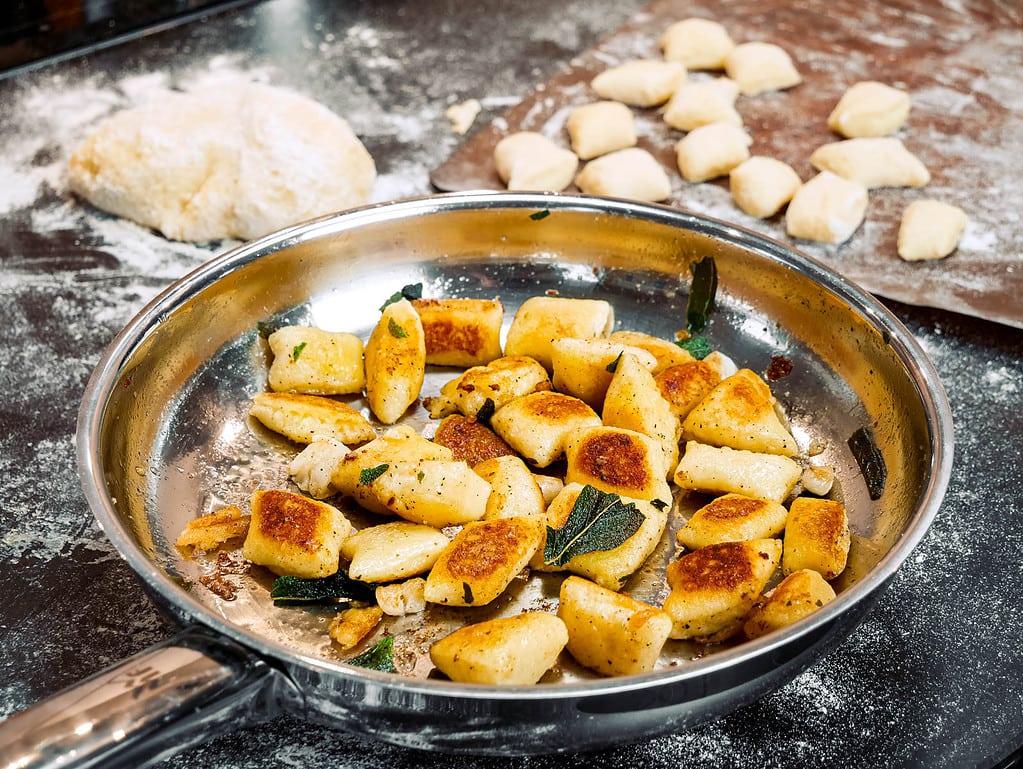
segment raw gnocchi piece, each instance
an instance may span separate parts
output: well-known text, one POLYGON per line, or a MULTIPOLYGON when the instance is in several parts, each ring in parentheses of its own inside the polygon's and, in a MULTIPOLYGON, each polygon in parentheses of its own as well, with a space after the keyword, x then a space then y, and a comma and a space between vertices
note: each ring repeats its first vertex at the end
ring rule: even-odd
POLYGON ((404 616, 410 614, 416 614, 425 610, 426 606, 425 595, 425 589, 426 581, 420 577, 415 577, 403 582, 378 586, 374 592, 374 597, 383 613, 389 616, 404 616))
POLYGON ((552 354, 551 347, 554 340, 562 338, 606 338, 615 324, 613 306, 605 300, 581 299, 564 297, 536 296, 528 299, 521 304, 515 315, 508 332, 505 349, 506 356, 528 356, 538 362, 549 372, 552 368, 552 354))
POLYGON ((846 510, 843 504, 835 500, 806 497, 797 497, 790 506, 785 528, 784 543, 786 549, 781 563, 784 573, 789 574, 802 569, 811 569, 818 572, 827 580, 835 578, 845 569, 851 542, 851 538, 846 510))
POLYGON ((544 135, 534 132, 518 132, 503 138, 495 146, 494 157, 498 175, 509 190, 560 192, 571 184, 578 167, 578 157, 571 151, 558 146, 544 135))
MULTIPOLYGON (((476 416, 489 400, 497 409, 515 398, 534 392, 551 389, 548 370, 527 353, 521 354, 509 354, 495 360, 484 366, 473 366, 441 387, 439 397, 426 399, 425 405, 432 417, 437 418, 458 412, 468 416, 476 416)), ((509 339, 514 340, 514 346, 528 349, 533 345, 537 346, 541 343, 529 336, 542 333, 538 328, 543 324, 537 316, 523 320, 515 334, 509 333, 509 339), (523 334, 525 326, 530 326, 529 331, 523 334)))
POLYGON ((631 111, 625 104, 615 101, 599 101, 574 108, 568 115, 566 126, 573 150, 580 159, 587 160, 621 149, 634 146, 637 141, 634 117, 631 111))
POLYGON ((564 624, 557 616, 544 612, 525 612, 514 616, 490 620, 461 628, 430 646, 430 657, 436 667, 455 682, 491 685, 529 685, 537 683, 554 664, 568 640, 568 634, 564 624))
POLYGON ((362 506, 370 511, 382 514, 391 514, 389 510, 379 501, 367 477, 375 474, 381 466, 400 461, 415 461, 421 459, 452 460, 452 450, 421 437, 414 429, 406 425, 397 425, 372 441, 343 455, 331 474, 330 485, 335 491, 354 498, 362 506))
POLYGON ((618 362, 624 354, 634 355, 647 368, 655 368, 657 361, 649 352, 608 339, 587 339, 563 338, 553 340, 551 346, 552 368, 552 384, 556 390, 579 398, 595 409, 600 408, 618 362))
POLYGON ((463 461, 425 459, 417 461, 400 460, 389 463, 378 477, 363 483, 375 498, 375 502, 389 512, 411 522, 441 528, 479 520, 484 516, 491 487, 463 461))
POLYGON ((728 174, 733 169, 749 158, 749 148, 752 142, 750 136, 741 128, 730 123, 718 122, 696 128, 680 140, 675 147, 677 164, 682 175, 688 182, 701 182, 728 174))
POLYGON ((372 412, 384 424, 394 424, 418 397, 425 378, 426 353, 423 326, 418 313, 406 298, 385 306, 378 323, 371 334, 365 349, 366 397, 372 412))
POLYGON ((794 572, 785 577, 777 586, 759 599, 743 624, 744 634, 749 638, 757 638, 770 632, 787 626, 812 613, 836 598, 835 590, 817 571, 806 569, 794 572))
POLYGON ((577 176, 576 183, 581 191, 588 194, 610 196, 650 202, 662 201, 671 195, 671 183, 663 167, 647 150, 636 147, 631 147, 606 154, 589 162, 577 176))
POLYGON ((515 451, 492 430, 474 417, 469 417, 458 414, 451 414, 442 420, 433 437, 433 441, 451 449, 453 459, 466 461, 474 470, 479 463, 498 457, 515 456, 515 451))
POLYGON ((716 498, 696 511, 676 535, 677 541, 692 551, 706 546, 723 542, 770 538, 781 534, 784 529, 788 512, 784 506, 777 502, 731 493, 716 498))
POLYGON ((911 98, 908 92, 877 81, 862 81, 854 84, 846 90, 828 117, 828 127, 835 132, 849 138, 874 137, 886 136, 897 131, 906 123, 911 107, 911 98))
POLYGON ((686 70, 682 62, 643 59, 629 61, 601 72, 591 82, 591 87, 602 99, 615 101, 638 107, 654 107, 667 101, 675 90, 686 78, 686 70))
POLYGON ((689 553, 669 564, 666 571, 668 584, 671 590, 664 602, 663 610, 672 617, 673 625, 670 638, 691 639, 706 643, 725 641, 739 631, 746 616, 751 610, 776 569, 782 554, 782 541, 768 538, 740 542, 728 542, 708 546, 689 553))
POLYGON ((712 494, 735 493, 779 502, 785 499, 793 489, 801 474, 801 467, 789 457, 734 449, 727 447, 714 447, 692 441, 685 444, 685 449, 674 475, 675 482, 680 488, 712 494))
POLYGON ((656 374, 670 366, 695 360, 688 351, 671 341, 641 332, 625 330, 613 331, 608 338, 612 341, 645 350, 656 359, 656 365, 651 369, 651 373, 656 374))
POLYGON ((394 521, 365 528, 352 534, 345 539, 341 547, 341 555, 350 562, 348 572, 352 579, 371 583, 394 582, 406 579, 428 571, 449 542, 448 538, 435 527, 403 521, 394 521))
POLYGON ((343 652, 354 648, 378 626, 382 618, 383 613, 379 606, 367 606, 347 609, 338 613, 328 627, 328 634, 343 652))
POLYGON ((967 224, 967 216, 961 208, 935 200, 920 200, 912 203, 904 211, 899 229, 897 246, 899 257, 908 261, 938 259, 946 257, 956 249, 967 224))
POLYGON ((727 75, 737 83, 742 94, 747 95, 754 95, 769 91, 787 89, 799 84, 802 79, 789 54, 780 46, 764 42, 748 42, 736 46, 726 57, 725 68, 727 75))
POLYGON ((663 34, 660 43, 665 59, 669 61, 681 61, 687 69, 720 69, 724 67, 727 57, 736 46, 724 26, 717 22, 707 19, 692 17, 675 22, 668 27, 663 34))
POLYGON ((648 500, 657 499, 669 505, 673 496, 666 481, 662 447, 658 442, 642 433, 627 429, 608 426, 598 426, 575 431, 569 436, 566 448, 567 465, 565 483, 588 484, 598 489, 624 497, 648 500))
POLYGON ((787 234, 793 237, 833 244, 842 243, 849 239, 862 222, 865 216, 868 200, 867 188, 858 182, 849 180, 828 171, 823 171, 801 186, 793 197, 788 206, 785 217, 787 234))
POLYGON ((330 576, 338 571, 341 544, 351 531, 351 523, 338 509, 326 503, 284 490, 256 490, 251 499, 251 522, 242 549, 243 557, 255 564, 266 567, 276 574, 310 578, 330 576))
POLYGON ((422 323, 425 345, 426 365, 467 367, 486 364, 502 355, 500 338, 504 309, 501 301, 464 298, 418 299, 411 302, 422 323))
POLYGON ((176 542, 176 546, 190 556, 198 552, 211 552, 224 545, 243 539, 247 534, 250 524, 251 517, 244 514, 238 506, 231 505, 190 520, 176 542))
POLYGON ((653 375, 635 356, 625 353, 620 360, 606 392, 602 413, 602 420, 605 425, 629 429, 649 436, 660 446, 664 459, 663 464, 665 475, 670 475, 678 460, 678 446, 681 433, 680 422, 662 395, 653 375))
POLYGON ((607 589, 581 577, 569 576, 561 585, 559 598, 558 615, 564 622, 568 633, 567 650, 582 665, 606 676, 638 674, 652 671, 662 648, 672 628, 672 618, 664 611, 626 595, 607 589))
POLYGON ((269 370, 268 380, 271 390, 326 395, 360 393, 364 386, 363 343, 358 336, 345 332, 330 332, 308 326, 287 326, 270 333, 267 340, 274 357, 269 370))
POLYGON ((600 425, 602 421, 595 411, 582 401, 571 396, 555 392, 538 392, 515 399, 496 411, 491 420, 491 428, 525 459, 537 467, 546 467, 564 455, 566 439, 572 431, 579 428, 600 425))
POLYGON ((455 606, 482 606, 490 603, 500 595, 529 562, 534 553, 541 544, 544 533, 544 520, 537 517, 521 516, 478 521, 466 524, 443 551, 427 577, 425 595, 426 602, 455 606))
POLYGON ((887 186, 898 187, 921 187, 930 182, 930 175, 923 163, 906 149, 902 141, 894 137, 848 139, 823 145, 813 152, 810 159, 812 164, 821 171, 828 171, 846 179, 857 182, 868 189, 887 186))
POLYGON ((248 413, 267 427, 298 443, 310 444, 315 438, 330 438, 348 444, 364 443, 375 438, 375 432, 369 421, 358 411, 347 404, 327 397, 286 392, 259 392, 253 398, 248 413))
POLYGON ((507 517, 530 516, 538 517, 543 516, 546 505, 543 494, 533 474, 519 456, 503 456, 485 461, 474 466, 474 471, 490 484, 491 492, 487 502, 484 519, 507 517))
POLYGON ((772 216, 791 200, 802 184, 800 177, 789 165, 779 160, 763 156, 752 156, 735 168, 729 173, 730 191, 736 203, 745 213, 758 218, 767 218, 772 216))
POLYGON ((779 417, 777 401, 766 382, 752 370, 744 368, 722 381, 691 410, 682 423, 682 436, 684 440, 763 453, 793 456, 798 453, 798 445, 779 417))
MULTIPOLYGON (((626 504, 632 503, 645 517, 638 530, 620 545, 612 549, 593 551, 574 556, 563 567, 545 563, 543 554, 546 543, 546 530, 531 564, 532 569, 540 571, 566 571, 586 578, 609 590, 620 590, 631 575, 639 569, 657 546, 667 523, 669 506, 622 496, 621 501, 626 504)), ((563 528, 584 486, 578 483, 568 483, 549 506, 546 514, 548 526, 554 529, 563 528)))
POLYGON ((668 403, 672 411, 680 420, 685 418, 691 409, 722 381, 717 369, 705 360, 692 360, 670 366, 655 375, 654 379, 662 395, 668 403))
POLYGON ((739 93, 738 85, 730 78, 718 78, 712 80, 688 81, 677 89, 665 107, 664 120, 669 126, 685 131, 691 131, 702 126, 720 122, 742 127, 743 121, 734 104, 739 93))

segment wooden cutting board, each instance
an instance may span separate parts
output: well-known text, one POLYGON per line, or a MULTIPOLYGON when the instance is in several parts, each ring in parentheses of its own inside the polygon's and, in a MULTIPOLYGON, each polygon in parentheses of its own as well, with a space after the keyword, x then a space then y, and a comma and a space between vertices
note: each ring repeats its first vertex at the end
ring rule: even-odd
MULTIPOLYGON (((669 171, 674 191, 666 204, 726 220, 796 246, 874 293, 907 303, 946 309, 1023 327, 1023 73, 1023 6, 1011 0, 939 4, 929 0, 789 0, 728 0, 712 3, 657 0, 464 142, 446 162, 432 172, 431 181, 438 190, 502 189, 493 161, 493 148, 502 137, 520 130, 538 131, 568 147, 564 122, 571 108, 597 99, 588 84, 599 71, 634 58, 660 58, 659 37, 671 22, 694 15, 721 21, 737 43, 758 40, 779 44, 791 54, 804 80, 795 89, 739 98, 737 107, 753 139, 752 152, 786 161, 807 181, 815 172, 808 160, 816 146, 840 139, 827 128, 826 117, 847 87, 860 80, 878 80, 910 91, 914 103, 907 125, 896 135, 927 165, 933 179, 924 189, 872 189, 866 221, 847 243, 833 246, 788 238, 782 214, 764 221, 747 216, 732 202, 726 179, 696 185, 682 180, 675 163, 674 145, 683 134, 664 123, 659 109, 634 109, 640 146, 650 151, 669 171), (956 252, 941 261, 908 263, 897 257, 896 240, 902 212, 910 202, 931 197, 963 207, 971 220, 956 252)), ((691 80, 722 74, 691 72, 691 80)))

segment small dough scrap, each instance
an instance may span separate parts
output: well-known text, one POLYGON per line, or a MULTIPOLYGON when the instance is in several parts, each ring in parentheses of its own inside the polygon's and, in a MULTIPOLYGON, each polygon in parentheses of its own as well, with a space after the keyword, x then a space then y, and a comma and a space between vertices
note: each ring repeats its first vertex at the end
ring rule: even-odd
POLYGON ((663 104, 686 79, 686 69, 681 62, 640 59, 627 62, 598 74, 591 82, 591 87, 603 99, 612 100, 639 107, 651 107, 663 104))
POLYGON ((851 139, 825 144, 814 151, 810 158, 811 162, 817 169, 834 173, 844 178, 858 182, 869 189, 880 187, 921 187, 930 182, 930 175, 923 163, 905 148, 901 140, 893 137, 874 137, 851 139))
POLYGON ((147 104, 118 113, 103 123, 73 151, 69 166, 70 189, 97 207, 156 230, 171 240, 204 241, 232 238, 251 239, 310 218, 367 202, 377 175, 373 159, 345 120, 310 98, 280 88, 243 82, 182 93, 166 93, 147 104))
POLYGON ((898 253, 901 258, 908 261, 938 259, 948 256, 956 249, 967 223, 967 215, 960 207, 934 200, 920 200, 914 202, 907 207, 903 215, 898 236, 898 253))
POLYGON ((471 98, 463 102, 449 106, 445 112, 445 115, 451 123, 451 127, 453 132, 459 135, 464 135, 472 125, 482 108, 481 103, 476 98, 471 98))
POLYGON ((911 102, 909 93, 876 81, 861 81, 849 87, 828 117, 828 125, 831 130, 848 138, 875 137, 885 136, 894 133, 904 125, 910 112, 911 102))
POLYGON ((868 190, 860 183, 845 179, 825 170, 800 187, 789 204, 786 214, 786 232, 793 237, 835 244, 848 240, 864 219, 868 201, 868 190))
POLYGON ((737 204, 745 213, 758 218, 767 218, 773 216, 796 194, 802 183, 800 177, 788 164, 773 158, 762 156, 754 156, 745 161, 730 172, 730 191, 737 204))
POLYGON ((750 42, 738 45, 729 54, 725 63, 725 70, 728 76, 737 82, 742 94, 753 95, 768 91, 786 89, 801 83, 802 79, 789 54, 778 45, 762 42, 750 42))
POLYGON ((664 169, 656 159, 646 150, 633 147, 612 152, 588 163, 576 178, 576 183, 582 192, 589 194, 604 195, 653 202, 663 201, 671 195, 671 183, 664 169))
POLYGON ((524 131, 511 134, 498 142, 494 151, 494 158, 499 176, 509 190, 560 192, 570 185, 578 167, 578 159, 574 153, 558 146, 552 141, 540 133, 524 131))
POLYGON ((566 121, 566 127, 569 134, 573 151, 580 159, 587 160, 624 148, 635 146, 637 140, 634 117, 630 109, 624 103, 613 101, 601 101, 580 106, 572 110, 566 121))
POLYGON ((665 31, 660 42, 664 57, 667 61, 681 61, 687 69, 722 69, 728 56, 736 46, 724 26, 717 22, 706 19, 692 17, 673 23, 665 31))
POLYGON ((676 156, 679 169, 686 180, 692 182, 701 182, 727 174, 734 168, 749 158, 749 148, 752 142, 750 136, 740 127, 727 123, 714 123, 694 129, 676 144, 676 156))
POLYGON ((677 89, 665 108, 664 119, 669 126, 685 131, 691 131, 702 126, 719 122, 740 126, 744 123, 734 105, 739 92, 738 84, 726 77, 710 80, 688 81, 677 89))

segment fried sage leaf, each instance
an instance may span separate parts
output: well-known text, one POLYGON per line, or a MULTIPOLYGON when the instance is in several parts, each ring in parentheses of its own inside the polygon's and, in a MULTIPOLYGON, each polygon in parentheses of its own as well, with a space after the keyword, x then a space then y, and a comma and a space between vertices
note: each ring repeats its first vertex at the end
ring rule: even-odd
POLYGON ((366 651, 346 661, 350 664, 378 671, 392 673, 398 672, 394 664, 393 649, 393 636, 387 635, 366 651))
POLYGON ((877 500, 883 495, 887 477, 887 469, 883 456, 877 447, 870 433, 865 427, 861 427, 852 434, 848 440, 848 444, 865 479, 870 499, 877 500))
POLYGON ((709 315, 714 309, 717 286, 717 275, 716 264, 713 257, 707 256, 697 262, 693 262, 690 266, 693 277, 686 309, 687 325, 687 330, 692 333, 702 332, 706 326, 709 315))
POLYGON ((646 517, 632 502, 624 503, 619 495, 599 490, 587 484, 581 491, 563 527, 556 529, 547 526, 547 539, 544 550, 544 562, 549 565, 564 566, 575 556, 591 552, 611 550, 623 543, 639 529, 646 517))
POLYGON ((271 591, 271 597, 277 606, 330 604, 357 601, 371 603, 375 601, 374 586, 351 579, 346 572, 340 570, 333 575, 322 578, 304 578, 292 576, 280 576, 275 579, 271 591))
POLYGON ((417 284, 407 284, 400 290, 391 295, 383 304, 379 309, 382 311, 389 305, 399 301, 404 298, 410 301, 422 298, 423 286, 422 282, 417 284))

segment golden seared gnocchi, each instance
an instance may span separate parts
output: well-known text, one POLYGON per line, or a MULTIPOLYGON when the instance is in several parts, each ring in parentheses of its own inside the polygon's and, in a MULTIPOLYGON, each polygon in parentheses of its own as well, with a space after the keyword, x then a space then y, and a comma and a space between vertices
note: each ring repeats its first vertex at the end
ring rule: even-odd
POLYGON ((467 416, 475 416, 489 404, 496 410, 514 399, 534 392, 550 390, 551 386, 547 370, 534 359, 524 356, 508 356, 496 359, 485 366, 473 366, 441 387, 439 396, 428 398, 424 404, 432 417, 439 418, 458 412, 467 416))
POLYGON ((367 606, 350 608, 338 613, 328 626, 328 634, 342 651, 353 649, 379 625, 384 613, 379 606, 367 606))
POLYGON ((283 392, 261 392, 253 396, 249 411, 250 415, 267 427, 298 443, 310 444, 315 438, 330 438, 348 444, 359 444, 373 439, 376 433, 369 421, 357 410, 346 403, 322 396, 283 392))
POLYGON ((419 315, 406 298, 386 306, 365 347, 366 397, 372 412, 384 424, 394 424, 418 397, 425 378, 426 352, 423 326, 419 315))
POLYGON ((819 572, 826 579, 833 579, 845 569, 851 542, 851 538, 846 511, 842 503, 834 500, 809 497, 797 497, 791 504, 786 522, 784 539, 785 553, 782 563, 783 572, 790 573, 803 569, 811 569, 819 572))
POLYGON ((474 472, 490 484, 491 490, 486 506, 485 519, 524 516, 542 517, 545 512, 546 504, 543 493, 534 475, 519 456, 501 456, 484 461, 473 467, 474 472))
POLYGON ((602 338, 608 336, 614 325, 614 314, 612 306, 604 300, 580 299, 546 296, 530 297, 521 304, 508 331, 504 353, 509 356, 527 356, 537 361, 548 371, 552 370, 552 345, 555 340, 566 338, 602 338))
POLYGON ((626 675, 648 672, 652 670, 673 626, 671 617, 660 609, 576 576, 570 576, 563 581, 560 589, 558 615, 564 621, 568 634, 567 650, 581 664, 604 675, 626 675))
POLYGON ((777 501, 783 501, 794 488, 801 475, 800 465, 789 457, 734 449, 727 447, 714 447, 688 440, 674 475, 675 482, 680 488, 707 493, 737 493, 759 498, 777 501))
POLYGON ((724 542, 767 538, 779 535, 784 530, 788 512, 781 503, 730 493, 716 498, 696 511, 676 535, 678 542, 687 548, 693 550, 713 544, 724 542))
POLYGON ((277 392, 291 392, 328 395, 337 394, 358 394, 365 386, 364 345, 358 336, 345 332, 330 332, 316 328, 303 326, 287 326, 274 331, 267 339, 273 358, 268 375, 270 389, 277 392))
POLYGON ((568 437, 575 429, 601 425, 601 419, 587 404, 577 398, 557 392, 543 391, 516 398, 496 411, 491 419, 491 425, 497 434, 529 462, 540 468, 546 467, 563 456, 568 437))
POLYGON ((670 504, 672 494, 665 477, 663 455, 660 445, 648 436, 632 430, 601 425, 577 430, 569 435, 566 446, 566 483, 588 484, 604 491, 638 499, 650 500, 657 499, 666 504, 670 504))
POLYGON ((555 390, 579 398, 596 410, 601 408, 609 384, 623 354, 628 353, 650 370, 657 365, 656 358, 645 350, 604 339, 586 339, 564 338, 554 340, 551 345, 552 365, 553 372, 552 381, 555 390))
POLYGON ((608 336, 609 341, 644 350, 652 355, 657 362, 650 372, 656 375, 668 367, 694 361, 693 356, 686 350, 674 342, 642 332, 625 330, 615 330, 608 336))
POLYGON ((250 525, 251 516, 244 514, 238 506, 231 505, 201 516, 188 522, 184 530, 176 541, 176 546, 187 555, 212 551, 242 539, 246 536, 250 525))
POLYGON ((460 298, 444 299, 416 299, 411 302, 421 321, 424 334, 426 365, 467 367, 486 364, 502 355, 500 336, 504 313, 504 308, 500 301, 460 298))
POLYGON ((790 573, 776 587, 764 594, 749 614, 743 627, 746 637, 755 638, 793 623, 812 613, 836 598, 835 591, 819 572, 811 569, 802 569, 790 573))
POLYGON ((680 420, 685 418, 693 407, 703 399, 721 380, 719 373, 712 365, 703 360, 694 360, 671 365, 663 369, 655 375, 655 381, 662 395, 669 405, 672 411, 680 420))
POLYGON ((455 682, 497 685, 525 685, 537 683, 549 669, 553 667, 568 640, 568 635, 564 623, 557 616, 544 612, 526 612, 514 616, 473 624, 459 629, 431 645, 430 656, 437 668, 455 682))
POLYGON ((467 417, 460 414, 450 414, 442 419, 432 439, 436 443, 449 448, 454 459, 466 461, 469 465, 474 467, 483 462, 491 459, 508 456, 518 457, 513 449, 489 427, 474 417, 467 417))

